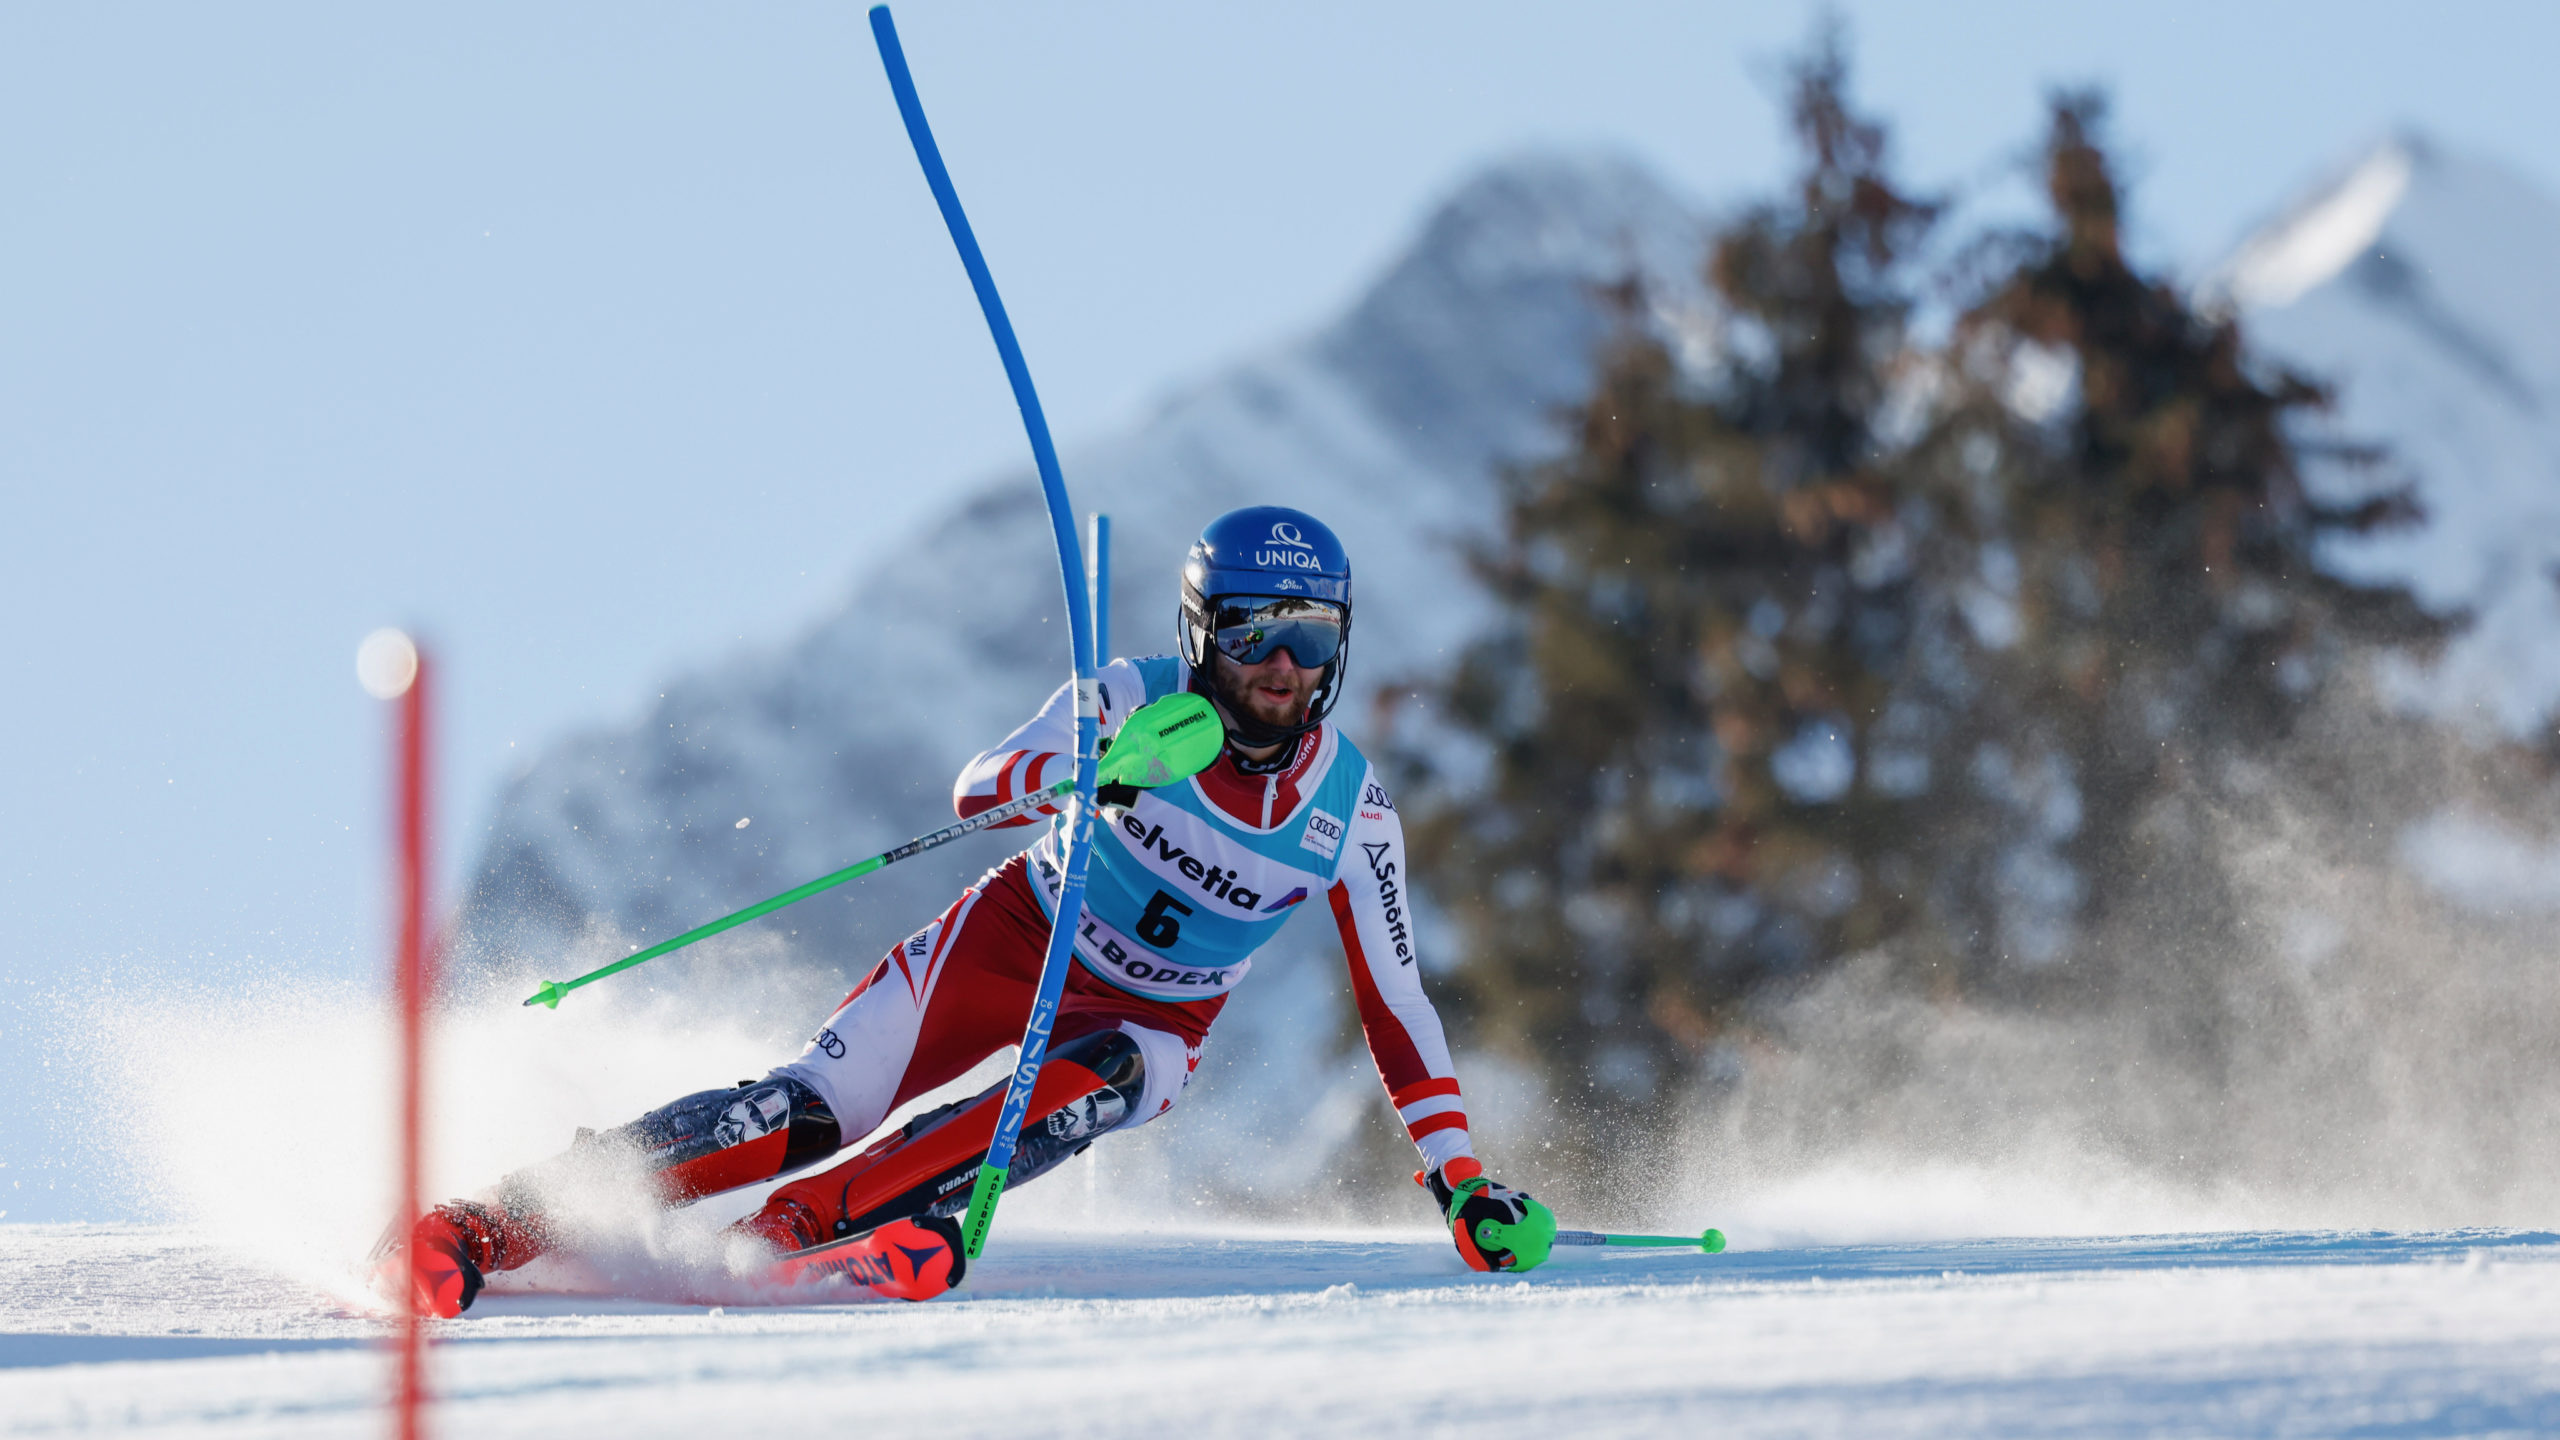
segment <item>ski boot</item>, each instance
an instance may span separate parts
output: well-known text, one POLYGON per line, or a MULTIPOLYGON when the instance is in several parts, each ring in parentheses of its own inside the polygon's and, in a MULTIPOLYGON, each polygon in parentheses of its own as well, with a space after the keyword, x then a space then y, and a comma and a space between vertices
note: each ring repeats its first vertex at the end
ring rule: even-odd
POLYGON ((405 1292, 413 1295, 418 1314, 451 1319, 473 1304, 490 1272, 511 1267, 505 1262, 511 1249, 540 1249, 519 1218, 498 1209, 470 1201, 453 1201, 430 1209, 415 1222, 404 1244, 396 1224, 387 1230, 372 1252, 373 1287, 384 1299, 398 1301, 405 1292))

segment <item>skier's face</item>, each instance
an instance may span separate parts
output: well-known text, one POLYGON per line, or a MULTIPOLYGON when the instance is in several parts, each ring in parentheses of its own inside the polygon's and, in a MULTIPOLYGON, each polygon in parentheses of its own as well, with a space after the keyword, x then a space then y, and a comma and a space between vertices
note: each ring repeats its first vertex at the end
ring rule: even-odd
POLYGON ((1289 650, 1282 647, 1258 664, 1240 665, 1222 654, 1214 657, 1214 674, 1221 700, 1236 713, 1275 728, 1293 727, 1302 723, 1324 672, 1299 666, 1289 650))

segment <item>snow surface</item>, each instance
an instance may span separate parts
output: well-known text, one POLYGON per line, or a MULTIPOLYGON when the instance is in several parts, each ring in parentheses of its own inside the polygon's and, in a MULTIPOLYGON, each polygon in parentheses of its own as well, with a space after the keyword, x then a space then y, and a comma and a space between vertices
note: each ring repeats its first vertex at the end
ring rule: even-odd
MULTIPOLYGON (((1182 1434, 1989 1436, 2014 1435, 2525 1435, 2560 1431, 2560 1236, 2535 1232, 2304 1232, 1963 1241, 1687 1254, 1572 1253, 1529 1277, 1472 1276, 1435 1234, 1154 1231, 1129 1237, 1000 1229, 970 1286, 927 1306, 875 1301, 782 1308, 506 1294, 435 1330, 439 1434, 501 1436, 853 1433, 1016 1436, 1182 1434)), ((381 1326, 328 1292, 304 1287, 177 1231, 136 1227, 0 1226, 0 1434, 371 1435, 383 1432, 381 1326)))

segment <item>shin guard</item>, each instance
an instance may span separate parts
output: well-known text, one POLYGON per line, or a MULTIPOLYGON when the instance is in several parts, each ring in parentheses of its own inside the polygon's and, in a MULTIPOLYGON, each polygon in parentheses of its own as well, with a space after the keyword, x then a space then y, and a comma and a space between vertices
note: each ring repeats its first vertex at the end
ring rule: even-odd
POLYGON ((656 1176, 666 1203, 677 1204, 771 1178, 834 1153, 841 1141, 837 1121, 823 1099, 800 1079, 781 1077, 741 1083, 733 1089, 696 1092, 613 1130, 582 1139, 582 1143, 627 1145, 638 1150, 656 1176))
POLYGON ((468 1280, 453 1287, 465 1307, 485 1276, 522 1266, 549 1249, 556 1197, 576 1176, 618 1173, 635 1160, 669 1206, 770 1178, 834 1153, 840 1137, 837 1122, 822 1097, 801 1081, 783 1076, 688 1095, 624 1125, 603 1132, 581 1131, 568 1152, 507 1176, 478 1201, 448 1201, 423 1218, 418 1238, 423 1253, 449 1249, 468 1280))
MULTIPOLYGON (((967 1205, 969 1189, 985 1156, 1006 1087, 1001 1081, 980 1094, 920 1115, 845 1163, 777 1188, 759 1213, 738 1225, 786 1252, 807 1250, 912 1216, 956 1214, 967 1205)), ((1136 1042, 1118 1030, 1080 1036, 1053 1049, 1043 1066, 1021 1137, 1008 1174, 1008 1185, 1019 1184, 1055 1167, 1131 1117, 1145 1089, 1145 1059, 1136 1042)))

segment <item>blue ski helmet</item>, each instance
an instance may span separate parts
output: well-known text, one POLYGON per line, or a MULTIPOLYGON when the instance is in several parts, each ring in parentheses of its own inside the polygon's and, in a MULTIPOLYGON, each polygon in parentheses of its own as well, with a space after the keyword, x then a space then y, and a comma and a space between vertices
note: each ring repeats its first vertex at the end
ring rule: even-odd
POLYGON ((1245 743, 1256 746, 1296 738, 1320 724, 1338 699, 1346 668, 1352 606, 1351 570, 1346 551, 1329 527, 1302 511, 1276 506, 1255 506, 1229 512, 1210 522, 1188 553, 1182 575, 1180 630, 1181 655, 1192 668, 1193 688, 1215 697, 1208 679, 1213 653, 1224 653, 1241 664, 1258 663, 1285 647, 1298 665, 1323 671, 1303 722, 1293 727, 1273 727, 1231 714, 1230 729, 1245 743))

